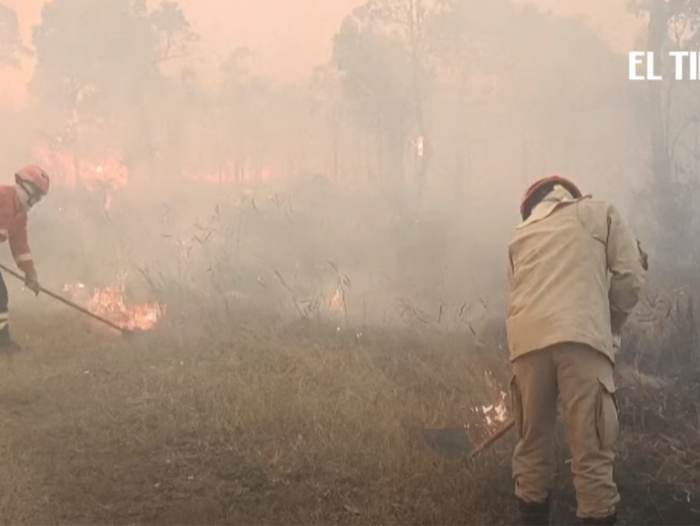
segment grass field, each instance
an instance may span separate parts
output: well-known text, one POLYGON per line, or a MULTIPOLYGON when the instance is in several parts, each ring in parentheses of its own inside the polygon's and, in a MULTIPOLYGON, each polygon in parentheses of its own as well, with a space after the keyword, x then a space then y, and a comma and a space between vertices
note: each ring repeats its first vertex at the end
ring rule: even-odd
MULTIPOLYGON (((509 468, 514 436, 509 436, 475 462, 432 449, 420 429, 469 427, 467 435, 476 443, 491 431, 475 408, 496 402, 508 379, 507 361, 496 345, 476 346, 471 334, 382 327, 348 330, 320 322, 230 318, 214 311, 183 327, 166 320, 153 331, 125 339, 65 310, 47 312, 18 310, 14 314, 16 338, 27 347, 23 354, 0 360, 0 456, 0 520, 5 524, 507 524, 515 519, 509 468)), ((700 468, 700 387, 694 369, 686 366, 681 377, 671 371, 653 382, 627 366, 620 370, 622 435, 617 475, 623 497, 622 524, 700 524, 700 468)), ((575 510, 564 442, 556 447, 560 458, 555 513, 559 524, 573 524, 575 510)))

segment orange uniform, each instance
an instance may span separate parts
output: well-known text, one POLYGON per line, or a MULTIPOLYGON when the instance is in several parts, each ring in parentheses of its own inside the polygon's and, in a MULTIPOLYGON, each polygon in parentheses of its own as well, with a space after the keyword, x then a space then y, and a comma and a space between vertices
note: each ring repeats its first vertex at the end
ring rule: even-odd
MULTIPOLYGON (((17 265, 25 274, 25 286, 37 295, 41 290, 28 243, 27 220, 27 212, 48 194, 50 183, 49 178, 45 171, 38 167, 30 165, 20 168, 15 174, 15 186, 0 185, 0 243, 9 241, 12 254, 17 265)), ((8 291, 1 272, 0 275, 0 354, 13 354, 22 349, 12 340, 10 333, 8 305, 9 301, 8 291)))
POLYGON ((28 242, 27 221, 27 213, 22 207, 18 198, 16 187, 0 185, 0 243, 9 240, 11 251, 17 266, 25 273, 31 273, 35 272, 33 259, 30 250, 28 242))

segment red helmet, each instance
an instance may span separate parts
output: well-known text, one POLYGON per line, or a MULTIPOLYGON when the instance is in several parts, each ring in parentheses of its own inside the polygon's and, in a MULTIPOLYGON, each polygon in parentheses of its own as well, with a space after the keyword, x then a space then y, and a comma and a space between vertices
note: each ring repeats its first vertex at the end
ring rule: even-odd
POLYGON ((22 168, 16 172, 15 177, 17 184, 28 184, 35 189, 35 191, 31 193, 36 195, 36 189, 42 197, 48 194, 50 184, 49 182, 49 178, 45 171, 36 166, 30 165, 22 168))
POLYGON ((528 188, 521 201, 520 212, 524 219, 529 214, 527 209, 532 207, 530 200, 539 190, 548 185, 561 185, 577 199, 581 198, 583 194, 575 184, 567 179, 556 175, 552 175, 541 179, 537 181, 528 188))

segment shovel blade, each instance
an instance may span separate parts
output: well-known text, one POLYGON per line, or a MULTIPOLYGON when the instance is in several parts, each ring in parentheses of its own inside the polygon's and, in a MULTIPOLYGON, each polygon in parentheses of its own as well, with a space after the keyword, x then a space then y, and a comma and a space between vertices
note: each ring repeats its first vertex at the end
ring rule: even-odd
POLYGON ((445 457, 466 456, 471 459, 477 456, 497 442, 516 426, 512 419, 506 422, 489 437, 478 445, 474 445, 468 436, 464 428, 419 429, 420 434, 427 445, 437 453, 445 457))
POLYGON ((435 452, 441 456, 448 458, 467 456, 474 450, 474 445, 467 435, 465 428, 446 428, 434 429, 422 428, 418 429, 419 435, 423 442, 435 452))

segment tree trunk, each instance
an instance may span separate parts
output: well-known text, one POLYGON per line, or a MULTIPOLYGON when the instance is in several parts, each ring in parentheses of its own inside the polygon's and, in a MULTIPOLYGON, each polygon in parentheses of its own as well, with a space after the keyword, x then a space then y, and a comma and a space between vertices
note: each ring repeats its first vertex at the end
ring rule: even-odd
POLYGON ((421 49, 423 26, 423 6, 421 0, 411 1, 408 33, 412 68, 412 89, 414 101, 414 107, 418 136, 413 139, 422 141, 422 151, 416 158, 413 177, 411 182, 415 192, 415 197, 411 206, 416 208, 420 207, 427 179, 432 150, 432 145, 427 128, 425 114, 425 97, 424 84, 425 80, 423 60, 421 49))
MULTIPOLYGON (((665 110, 664 85, 662 81, 648 81, 649 90, 650 120, 651 128, 650 132, 653 174, 655 182, 668 182, 671 177, 671 164, 669 156, 665 110)), ((649 37, 648 48, 654 52, 655 66, 657 72, 661 71, 661 57, 666 46, 668 26, 668 15, 665 0, 655 0, 652 4, 649 15, 649 37)))
MULTIPOLYGON (((648 81, 651 164, 652 175, 651 190, 656 219, 655 223, 658 228, 655 236, 659 249, 666 255, 678 254, 679 246, 678 240, 673 239, 674 225, 678 217, 678 212, 675 208, 675 201, 673 179, 673 166, 669 151, 667 122, 668 121, 665 82, 660 81, 648 81)), ((649 8, 648 49, 654 52, 655 70, 658 75, 662 70, 662 57, 667 46, 669 15, 666 0, 652 0, 649 8)))

